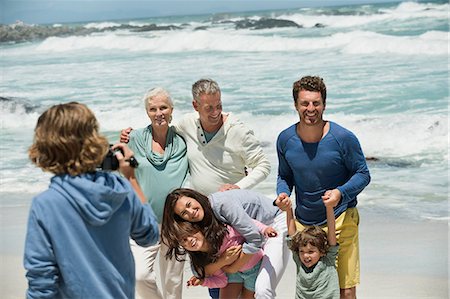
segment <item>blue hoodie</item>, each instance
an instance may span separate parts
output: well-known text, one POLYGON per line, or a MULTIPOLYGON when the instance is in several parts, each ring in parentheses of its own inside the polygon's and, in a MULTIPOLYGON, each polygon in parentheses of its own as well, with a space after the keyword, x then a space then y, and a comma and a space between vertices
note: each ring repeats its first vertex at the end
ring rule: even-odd
POLYGON ((156 219, 150 207, 142 204, 134 192, 129 182, 115 174, 103 172, 95 172, 74 177, 67 175, 54 176, 48 189, 34 198, 30 210, 25 247, 24 264, 29 285, 26 298, 134 298, 135 280, 135 266, 129 243, 130 237, 143 247, 157 243, 159 236, 156 219))

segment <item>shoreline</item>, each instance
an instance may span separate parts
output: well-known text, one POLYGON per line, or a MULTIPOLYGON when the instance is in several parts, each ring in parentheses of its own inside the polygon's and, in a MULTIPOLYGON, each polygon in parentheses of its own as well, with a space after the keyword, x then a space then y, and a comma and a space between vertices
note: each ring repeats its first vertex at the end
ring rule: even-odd
MULTIPOLYGON (((367 206, 363 206, 359 208, 360 218, 360 241, 361 283, 357 288, 357 294, 359 298, 401 298, 409 299, 420 298, 448 298, 448 272, 449 260, 448 255, 449 227, 447 221, 423 220, 414 220, 400 216, 388 215, 373 210, 367 206)), ((23 249, 29 205, 24 206, 1 206, 0 216, 1 262, 0 289, 4 299, 24 298, 27 285, 22 263, 23 249)), ((277 298, 294 298, 295 286, 295 265, 290 261, 277 290, 277 298)), ((198 298, 208 298, 207 288, 201 287, 185 287, 183 293, 183 298, 191 299, 198 298)), ((191 274, 189 264, 185 263, 184 280, 190 279, 191 274)))

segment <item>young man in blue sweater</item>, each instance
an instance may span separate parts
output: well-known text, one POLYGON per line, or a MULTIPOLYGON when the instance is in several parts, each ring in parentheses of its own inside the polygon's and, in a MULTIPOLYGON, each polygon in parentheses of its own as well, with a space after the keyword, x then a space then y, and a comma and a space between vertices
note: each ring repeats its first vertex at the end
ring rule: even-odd
POLYGON ((356 286, 359 282, 359 255, 358 232, 359 216, 356 208, 357 202, 357 195, 370 183, 370 175, 364 156, 357 138, 353 133, 333 122, 322 119, 326 104, 326 87, 322 78, 313 76, 305 76, 293 84, 293 93, 295 108, 299 115, 299 122, 287 128, 279 134, 277 142, 277 149, 279 164, 278 172, 277 191, 278 196, 275 202, 280 208, 285 208, 290 200, 289 196, 295 186, 296 202, 295 214, 299 230, 307 226, 318 225, 326 230, 326 210, 321 196, 327 197, 333 203, 336 220, 336 233, 340 248, 338 258, 338 270, 341 298, 356 298, 356 286))

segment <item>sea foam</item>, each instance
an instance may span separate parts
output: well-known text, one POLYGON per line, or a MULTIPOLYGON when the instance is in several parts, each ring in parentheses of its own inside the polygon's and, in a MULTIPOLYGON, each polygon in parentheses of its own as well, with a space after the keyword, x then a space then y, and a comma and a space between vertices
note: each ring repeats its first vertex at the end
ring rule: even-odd
POLYGON ((159 34, 154 33, 140 36, 122 35, 113 33, 85 36, 74 36, 62 38, 58 37, 50 37, 37 46, 36 50, 48 52, 62 52, 92 49, 106 50, 147 51, 157 53, 173 53, 189 51, 201 51, 266 52, 277 52, 323 50, 331 50, 354 54, 387 53, 402 55, 448 55, 448 37, 446 32, 433 31, 417 36, 396 36, 381 34, 369 31, 354 31, 343 33, 336 33, 330 36, 309 38, 295 38, 276 36, 268 36, 252 35, 250 31, 234 31, 212 30, 210 31, 176 31, 159 34))

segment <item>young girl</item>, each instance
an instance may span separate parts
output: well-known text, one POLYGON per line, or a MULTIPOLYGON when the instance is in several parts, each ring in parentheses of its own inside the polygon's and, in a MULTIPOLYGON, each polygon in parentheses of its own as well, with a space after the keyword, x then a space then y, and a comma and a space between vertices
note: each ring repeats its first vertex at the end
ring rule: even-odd
POLYGON ((336 260, 339 247, 336 242, 335 221, 332 203, 330 203, 326 195, 322 197, 326 209, 328 233, 316 226, 308 227, 301 231, 297 231, 291 203, 290 200, 286 207, 279 207, 287 212, 287 217, 288 235, 287 240, 288 246, 293 253, 294 260, 297 266, 296 293, 296 299, 305 298, 319 298, 340 299, 340 293, 337 270, 336 269, 336 260))
MULTIPOLYGON (((220 298, 254 298, 255 290, 255 283, 263 255, 262 249, 250 256, 249 260, 242 266, 236 261, 229 265, 225 262, 222 268, 211 275, 207 275, 205 269, 209 264, 218 262, 220 265, 220 256, 226 251, 228 256, 223 257, 223 259, 236 259, 240 255, 241 249, 240 245, 244 243, 245 239, 231 226, 220 223, 217 223, 213 229, 208 229, 205 234, 198 224, 187 222, 182 222, 176 225, 176 233, 180 244, 189 255, 192 266, 197 276, 193 276, 188 282, 188 285, 200 285, 212 288, 222 288, 220 292, 220 298), (232 248, 230 252, 226 250, 232 248)), ((275 237, 277 234, 275 230, 255 220, 254 222, 261 233, 267 237, 275 237)), ((184 257, 176 256, 177 260, 184 257)))
MULTIPOLYGON (((166 256, 170 258, 179 249, 178 240, 174 231, 175 224, 187 221, 200 225, 205 232, 217 221, 231 225, 235 229, 245 238, 245 242, 242 246, 242 253, 239 257, 240 262, 245 263, 246 255, 255 253, 264 248, 264 255, 256 283, 255 298, 276 298, 276 287, 282 276, 289 260, 290 252, 286 245, 285 238, 287 234, 285 215, 276 207, 272 205, 273 200, 255 191, 243 189, 238 189, 214 193, 207 196, 191 189, 180 188, 174 190, 167 196, 164 209, 161 234, 162 242, 167 245, 169 249, 166 256), (278 235, 265 241, 252 219, 255 219, 267 225, 273 226, 278 235)), ((211 266, 209 273, 213 273, 222 267, 211 266)))

